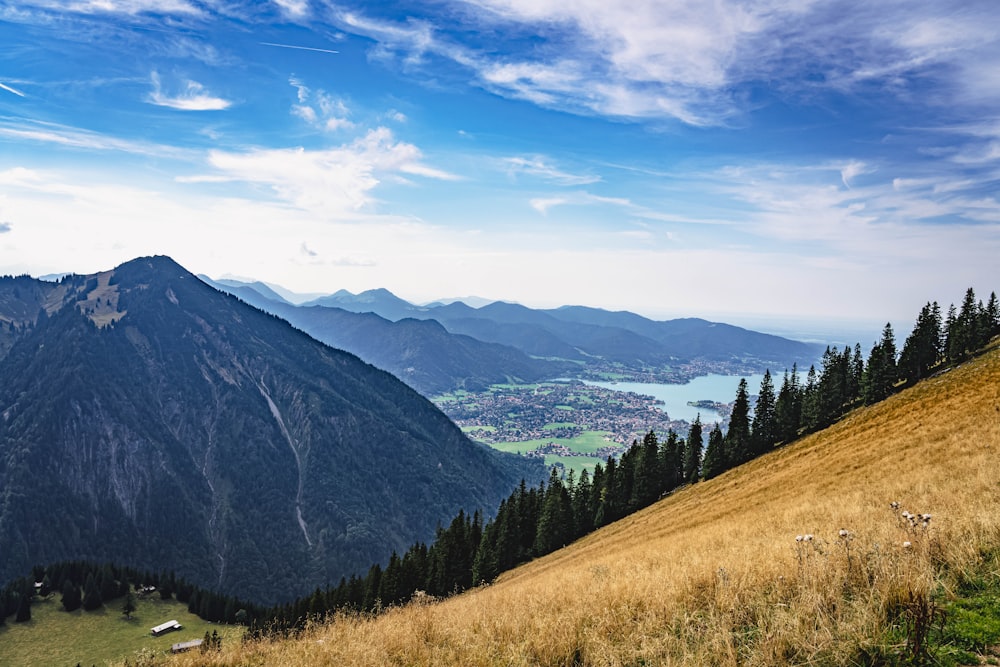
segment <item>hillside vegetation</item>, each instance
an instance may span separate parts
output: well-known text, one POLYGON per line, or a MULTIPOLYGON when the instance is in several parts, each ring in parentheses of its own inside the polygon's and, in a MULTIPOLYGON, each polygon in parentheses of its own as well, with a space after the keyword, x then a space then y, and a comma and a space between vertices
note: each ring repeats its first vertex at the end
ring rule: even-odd
POLYGON ((651 507, 607 527, 555 553, 501 576, 495 584, 440 602, 423 599, 375 617, 341 615, 314 626, 295 639, 224 646, 219 654, 176 657, 177 665, 301 664, 306 665, 672 665, 885 664, 894 660, 920 662, 927 658, 926 634, 957 614, 943 614, 954 596, 997 585, 1000 544, 1000 354, 995 345, 986 354, 871 407, 859 409, 831 427, 713 479, 686 487, 651 507), (932 517, 906 519, 901 512, 932 517))

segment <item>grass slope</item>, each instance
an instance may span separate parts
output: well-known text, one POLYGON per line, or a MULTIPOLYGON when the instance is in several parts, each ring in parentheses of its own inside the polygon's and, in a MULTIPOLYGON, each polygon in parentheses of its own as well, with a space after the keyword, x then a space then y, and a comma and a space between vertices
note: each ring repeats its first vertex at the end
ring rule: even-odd
MULTIPOLYGON (((905 638, 926 625, 960 592, 976 585, 997 586, 1000 544, 1000 352, 996 350, 872 407, 854 412, 838 424, 708 482, 693 485, 562 550, 502 576, 497 583, 439 603, 415 603, 374 618, 337 617, 293 640, 225 647, 208 665, 281 664, 312 665, 813 665, 884 664, 904 657, 916 647, 905 638), (933 514, 929 529, 911 529, 899 510, 933 514), (797 542, 796 535, 813 534, 813 540, 797 542)), ((177 657, 178 665, 203 664, 201 656, 177 657)))
POLYGON ((0 627, 0 665, 11 667, 46 665, 59 665, 70 667, 79 663, 85 667, 128 658, 134 660, 135 653, 143 651, 151 655, 166 655, 173 644, 204 637, 205 632, 217 631, 223 639, 223 645, 237 643, 244 628, 209 623, 188 612, 187 606, 174 600, 166 601, 151 598, 139 600, 136 611, 128 621, 119 611, 125 599, 116 600, 108 607, 89 612, 81 610, 67 613, 62 609, 58 594, 32 604, 32 620, 25 623, 13 623, 13 617, 8 617, 6 626, 0 627), (150 628, 171 619, 179 620, 184 629, 158 637, 150 636, 150 628))

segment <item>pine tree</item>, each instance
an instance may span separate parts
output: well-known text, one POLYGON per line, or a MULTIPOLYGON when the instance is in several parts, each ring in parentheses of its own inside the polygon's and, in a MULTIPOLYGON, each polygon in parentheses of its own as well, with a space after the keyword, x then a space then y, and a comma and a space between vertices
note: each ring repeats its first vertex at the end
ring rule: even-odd
POLYGON ((83 608, 88 611, 96 610, 104 604, 94 575, 91 571, 87 576, 86 582, 84 587, 83 604, 83 608))
POLYGON ((716 422, 709 435, 702 468, 704 480, 709 480, 723 473, 729 468, 725 448, 725 439, 718 422, 716 422))
POLYGON ((696 416, 695 421, 691 424, 684 452, 684 481, 688 483, 693 483, 698 481, 701 473, 702 451, 703 444, 702 433, 702 425, 699 412, 696 416))
POLYGON ((893 393, 898 374, 895 344, 891 324, 887 323, 883 331, 882 339, 872 349, 866 369, 864 380, 864 400, 867 405, 883 400, 893 393))
POLYGON ((128 620, 131 620, 131 616, 137 609, 137 602, 135 594, 130 589, 125 596, 122 608, 122 612, 128 620))
POLYGON ((661 447, 660 457, 662 473, 664 477, 662 487, 664 491, 672 491, 684 481, 684 442, 673 429, 669 429, 665 440, 661 447))
POLYGON ((66 612, 71 612, 81 607, 82 599, 79 587, 73 583, 71 579, 67 578, 64 583, 62 591, 61 603, 66 612))
POLYGON ((593 494, 590 476, 587 470, 583 469, 577 482, 571 492, 575 538, 581 537, 592 531, 594 527, 594 507, 592 501, 593 494))
POLYGON ((783 379, 775 404, 775 416, 777 441, 787 443, 797 438, 801 420, 801 398, 798 377, 797 368, 794 364, 790 375, 786 369, 783 379))
POLYGON ((638 454, 635 459, 635 472, 630 507, 636 509, 647 506, 658 498, 663 489, 663 475, 659 451, 659 442, 654 432, 650 431, 644 437, 642 443, 638 447, 638 454))
POLYGON ((570 496, 558 475, 555 467, 553 467, 550 476, 537 526, 534 551, 537 556, 548 554, 562 547, 571 540, 572 518, 572 505, 570 496))
POLYGON ((936 304, 927 303, 922 309, 918 316, 913 330, 905 342, 899 361, 899 374, 911 384, 927 376, 932 368, 939 362, 942 353, 940 337, 941 326, 940 317, 940 310, 936 304))
POLYGON ((31 596, 26 592, 22 592, 19 597, 20 598, 15 617, 15 622, 19 623, 26 622, 31 620, 31 596))
POLYGON ((802 392, 801 425, 807 433, 815 431, 817 429, 819 421, 819 404, 817 374, 814 366, 811 365, 806 377, 806 382, 802 392))
POLYGON ((765 373, 761 383, 755 407, 753 420, 751 426, 751 439, 753 456, 757 456, 770 450, 778 440, 776 417, 776 400, 773 382, 769 369, 765 373))
POLYGON ((744 463, 751 458, 750 426, 749 415, 749 399, 746 379, 741 377, 738 387, 729 422, 728 430, 725 436, 725 447, 729 460, 730 467, 744 463))
POLYGON ((995 292, 991 292, 991 294, 985 309, 987 329, 987 340, 992 337, 1000 334, 1000 303, 995 292))

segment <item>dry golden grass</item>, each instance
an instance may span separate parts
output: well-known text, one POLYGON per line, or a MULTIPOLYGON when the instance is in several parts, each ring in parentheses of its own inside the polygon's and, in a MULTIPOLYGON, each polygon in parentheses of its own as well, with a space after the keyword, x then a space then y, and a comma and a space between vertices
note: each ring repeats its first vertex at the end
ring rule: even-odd
POLYGON ((412 604, 375 618, 338 617, 310 628, 298 639, 224 647, 220 654, 177 656, 176 665, 666 665, 850 664, 866 647, 885 643, 892 610, 906 609, 907 601, 933 589, 948 592, 964 572, 981 566, 983 552, 1000 546, 1000 352, 995 351, 870 408, 860 410, 833 427, 715 479, 685 489, 554 554, 506 574, 497 583, 439 603, 412 604), (906 529, 898 512, 933 513, 930 529, 906 529), (841 528, 851 531, 850 541, 838 537, 841 528), (816 536, 809 542, 794 540, 805 533, 816 536), (899 500, 900 510, 891 510, 888 503, 899 500))

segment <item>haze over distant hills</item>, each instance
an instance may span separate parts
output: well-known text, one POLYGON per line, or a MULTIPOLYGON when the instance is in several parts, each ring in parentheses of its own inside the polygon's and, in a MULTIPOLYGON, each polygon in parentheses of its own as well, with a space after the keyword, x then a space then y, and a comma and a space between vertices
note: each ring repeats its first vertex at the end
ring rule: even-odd
POLYGON ((493 302, 476 308, 459 300, 417 306, 381 288, 354 294, 345 290, 294 306, 266 286, 258 290, 259 283, 218 282, 201 275, 202 279, 284 319, 324 342, 352 351, 364 359, 397 375, 425 394, 432 395, 458 388, 477 390, 491 383, 535 380, 559 376, 598 377, 608 372, 681 381, 712 369, 737 373, 769 367, 776 372, 797 363, 807 365, 817 359, 824 347, 696 318, 655 321, 629 312, 574 306, 536 310, 515 303, 493 302))
POLYGON ((111 561, 154 569, 168 566, 198 584, 257 600, 284 600, 360 571, 419 540, 430 540, 438 524, 462 509, 492 511, 522 478, 540 479, 541 465, 472 443, 439 409, 399 380, 345 352, 324 345, 278 319, 208 286, 167 257, 136 259, 104 273, 45 282, 25 277, 0 279, 0 554, 0 582, 21 574, 32 565, 72 558, 111 561))

